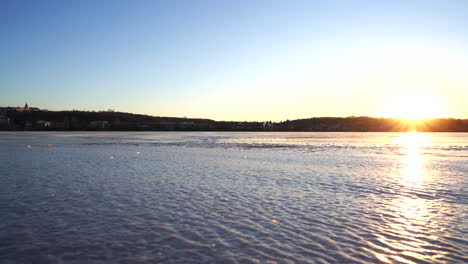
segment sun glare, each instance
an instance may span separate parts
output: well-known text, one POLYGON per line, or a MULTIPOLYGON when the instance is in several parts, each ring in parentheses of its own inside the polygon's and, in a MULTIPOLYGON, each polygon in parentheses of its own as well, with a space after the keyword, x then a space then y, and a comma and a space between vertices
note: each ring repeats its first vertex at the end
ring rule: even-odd
POLYGON ((426 118, 432 118, 443 117, 445 114, 440 100, 436 97, 425 91, 413 90, 401 90, 390 96, 384 104, 382 108, 381 116, 385 117, 404 118, 411 120, 426 118))

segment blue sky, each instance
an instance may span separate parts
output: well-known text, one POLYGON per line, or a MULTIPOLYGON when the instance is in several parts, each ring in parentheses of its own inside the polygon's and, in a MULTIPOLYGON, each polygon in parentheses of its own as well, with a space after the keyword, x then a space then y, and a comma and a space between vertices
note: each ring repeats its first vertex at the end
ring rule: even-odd
POLYGON ((318 116, 380 115, 379 106, 396 91, 411 89, 429 93, 440 99, 445 108, 445 115, 468 119, 468 111, 462 98, 468 98, 467 55, 468 1, 20 1, 2 0, 0 4, 0 105, 21 105, 27 101, 30 105, 53 110, 66 109, 100 110, 113 109, 121 111, 166 116, 206 117, 221 120, 280 120, 318 116))

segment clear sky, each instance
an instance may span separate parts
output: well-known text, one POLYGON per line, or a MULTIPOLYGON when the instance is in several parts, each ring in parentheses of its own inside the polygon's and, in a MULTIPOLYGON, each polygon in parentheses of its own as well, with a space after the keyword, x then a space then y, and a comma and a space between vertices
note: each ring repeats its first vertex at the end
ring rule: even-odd
POLYGON ((403 98, 402 102, 435 100, 443 109, 444 116, 468 119, 468 1, 429 1, 352 1, 256 1, 252 0, 214 1, 156 1, 106 1, 0 0, 0 105, 19 106, 27 102, 32 106, 54 110, 68 109, 121 111, 163 116, 205 117, 220 120, 270 120, 277 121, 318 116, 382 116, 382 105, 397 107, 406 90, 411 90, 411 97, 403 98))

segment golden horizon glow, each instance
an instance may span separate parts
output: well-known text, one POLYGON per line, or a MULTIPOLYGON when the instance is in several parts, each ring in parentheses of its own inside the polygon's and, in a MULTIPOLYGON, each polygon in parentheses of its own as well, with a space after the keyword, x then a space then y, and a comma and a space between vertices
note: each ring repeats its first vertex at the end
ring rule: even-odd
POLYGON ((428 118, 441 118, 446 115, 441 100, 428 92, 423 90, 401 90, 391 94, 383 105, 380 116, 385 117, 401 118, 410 120, 414 120, 428 118))

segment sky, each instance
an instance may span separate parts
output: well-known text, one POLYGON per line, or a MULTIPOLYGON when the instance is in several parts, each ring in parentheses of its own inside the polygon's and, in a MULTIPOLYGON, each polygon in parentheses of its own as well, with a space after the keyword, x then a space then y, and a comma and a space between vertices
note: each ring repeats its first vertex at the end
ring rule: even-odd
POLYGON ((257 1, 253 0, 215 1, 206 0, 180 1, 176 0, 162 1, 108 1, 0 0, 0 106, 28 105, 51 110, 109 110, 154 115, 244 121, 279 121, 322 116, 389 116, 419 108, 419 114, 427 113, 437 103, 438 116, 468 119, 468 1, 415 1, 329 1, 257 1))

